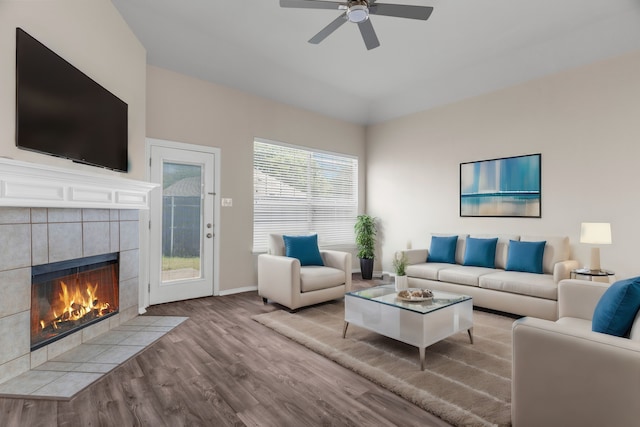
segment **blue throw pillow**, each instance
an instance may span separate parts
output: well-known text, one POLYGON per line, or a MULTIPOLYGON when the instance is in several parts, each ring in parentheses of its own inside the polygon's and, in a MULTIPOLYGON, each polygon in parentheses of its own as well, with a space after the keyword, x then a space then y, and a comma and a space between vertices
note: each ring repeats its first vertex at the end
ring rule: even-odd
POLYGON ((427 262, 438 262, 455 264, 455 253, 457 244, 458 236, 449 236, 445 237, 439 236, 432 236, 427 262))
POLYGON ((476 238, 468 237, 466 240, 466 244, 463 265, 468 266, 475 266, 491 268, 495 268, 495 255, 498 238, 476 238))
POLYGON ((507 259, 506 270, 511 271, 516 271, 543 274, 543 258, 546 241, 533 242, 515 241, 510 239, 507 259))
POLYGON ((605 292, 596 306, 592 320, 592 331, 599 332, 616 336, 625 336, 629 333, 636 315, 640 307, 640 277, 637 277, 619 281, 610 286, 605 292))
POLYGON ((299 259, 301 266, 307 266, 312 265, 323 266, 324 264, 317 243, 317 234, 312 235, 298 236, 291 236, 283 235, 286 256, 299 259))

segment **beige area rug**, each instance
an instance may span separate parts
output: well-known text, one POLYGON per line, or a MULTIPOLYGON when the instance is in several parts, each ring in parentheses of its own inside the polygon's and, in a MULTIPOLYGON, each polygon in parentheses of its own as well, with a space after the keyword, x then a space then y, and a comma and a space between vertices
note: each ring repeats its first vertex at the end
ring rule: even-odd
POLYGON ((458 333, 427 348, 426 355, 425 371, 420 371, 418 348, 379 335, 354 325, 349 326, 346 339, 341 338, 345 318, 343 302, 339 301, 311 307, 292 313, 281 310, 253 316, 254 320, 299 343, 384 387, 455 426, 511 426, 510 415, 511 371, 511 326, 514 319, 485 312, 474 310, 474 345, 470 344, 466 331, 458 333))

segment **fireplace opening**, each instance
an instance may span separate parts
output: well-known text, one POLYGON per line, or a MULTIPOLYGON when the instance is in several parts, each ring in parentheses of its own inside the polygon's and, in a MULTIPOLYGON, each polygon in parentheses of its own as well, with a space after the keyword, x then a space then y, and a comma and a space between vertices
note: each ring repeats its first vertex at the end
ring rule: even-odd
POLYGON ((119 308, 119 253, 111 253, 36 266, 32 266, 31 307, 31 347, 32 351, 66 336, 85 327, 105 319, 117 313, 119 308))

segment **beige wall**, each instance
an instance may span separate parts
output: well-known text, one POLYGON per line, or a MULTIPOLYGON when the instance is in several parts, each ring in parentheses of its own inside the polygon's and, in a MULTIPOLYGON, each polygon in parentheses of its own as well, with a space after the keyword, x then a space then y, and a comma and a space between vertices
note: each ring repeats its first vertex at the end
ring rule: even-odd
POLYGON ((24 161, 49 164, 72 169, 78 169, 136 179, 144 179, 145 96, 146 54, 143 47, 109 0, 52 0, 44 1, 0 0, 0 155, 24 161), (129 108, 129 151, 130 173, 122 174, 98 168, 76 164, 71 161, 17 149, 15 144, 15 38, 16 27, 20 27, 128 104, 129 108))
POLYGON ((220 290, 256 285, 255 256, 252 252, 252 140, 258 137, 359 156, 361 163, 361 207, 364 203, 366 171, 367 211, 381 219, 379 259, 389 271, 391 254, 411 241, 414 248, 426 245, 429 232, 502 232, 570 235, 576 257, 585 263, 589 249, 578 243, 580 221, 611 221, 614 244, 602 248, 602 264, 624 277, 640 273, 635 264, 635 243, 640 236, 634 220, 639 207, 635 172, 640 140, 640 52, 626 55, 441 108, 430 110, 367 128, 329 118, 154 67, 146 67, 145 50, 108 0, 50 0, 46 1, 0 0, 0 155, 33 162, 117 175, 119 174, 15 148, 15 26, 23 28, 129 104, 130 172, 126 177, 144 180, 144 136, 221 148, 221 196, 233 198, 233 207, 221 209, 220 290), (458 213, 458 170, 460 162, 539 152, 543 155, 543 198, 541 219, 459 218, 458 213))
MULTIPOLYGON (((221 148, 221 198, 233 198, 233 207, 221 207, 220 230, 220 281, 219 286, 221 293, 237 288, 249 287, 257 284, 255 256, 252 252, 253 228, 253 142, 256 137, 358 156, 360 163, 360 181, 364 182, 365 127, 333 119, 254 96, 243 92, 189 77, 149 65, 147 73, 147 137, 221 148)), ((364 206, 364 188, 361 188, 360 206, 364 206)))
POLYGON ((588 263, 589 248, 579 243, 580 222, 612 222, 613 244, 601 248, 602 266, 616 271, 621 278, 640 274, 636 246, 640 238, 637 213, 640 209, 638 166, 640 155, 640 51, 586 66, 507 89, 370 127, 367 131, 367 212, 382 219, 382 255, 385 270, 391 270, 390 261, 394 251, 405 247, 410 240, 414 248, 426 247, 430 232, 470 232, 569 235, 575 258, 588 263), (542 219, 509 218, 459 218, 459 163, 464 162, 542 152, 542 219))

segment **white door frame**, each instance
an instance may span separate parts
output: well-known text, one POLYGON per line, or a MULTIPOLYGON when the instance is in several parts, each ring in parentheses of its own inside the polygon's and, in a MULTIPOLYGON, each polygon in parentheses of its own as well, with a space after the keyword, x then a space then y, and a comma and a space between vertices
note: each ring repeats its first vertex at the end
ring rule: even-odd
MULTIPOLYGON (((220 238, 220 162, 221 150, 218 148, 177 142, 173 141, 150 138, 146 138, 145 147, 145 177, 148 182, 151 178, 151 169, 150 165, 151 151, 152 146, 169 148, 179 150, 197 151, 210 153, 214 155, 214 192, 213 199, 214 219, 213 234, 214 232, 213 273, 213 296, 219 295, 219 270, 220 238)), ((141 269, 141 282, 139 298, 139 312, 144 314, 146 307, 150 306, 150 291, 149 273, 151 262, 149 221, 150 219, 149 210, 140 211, 140 259, 144 264, 141 269)))

